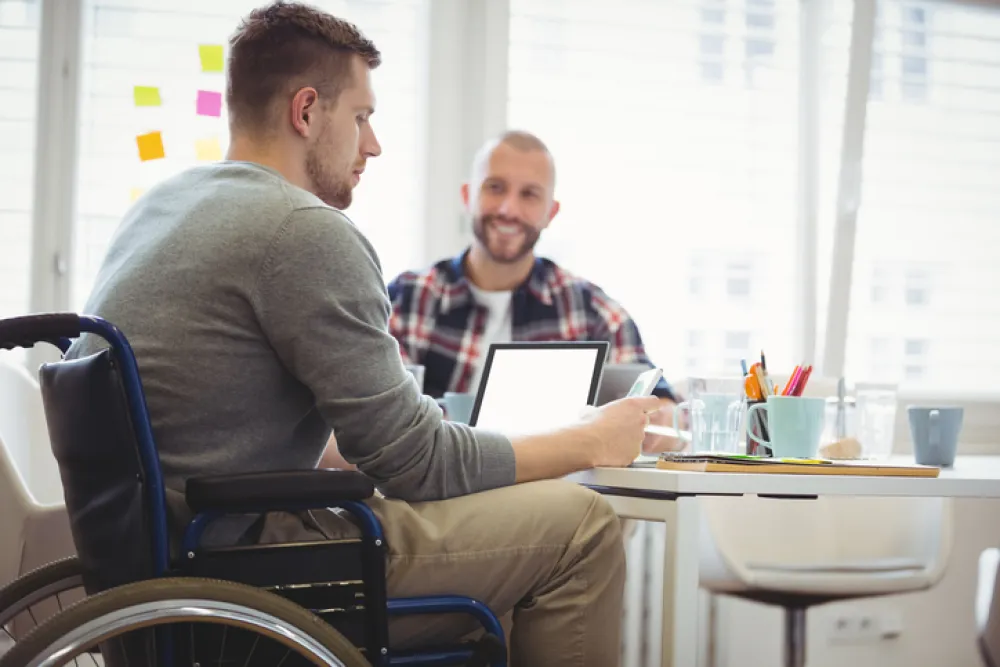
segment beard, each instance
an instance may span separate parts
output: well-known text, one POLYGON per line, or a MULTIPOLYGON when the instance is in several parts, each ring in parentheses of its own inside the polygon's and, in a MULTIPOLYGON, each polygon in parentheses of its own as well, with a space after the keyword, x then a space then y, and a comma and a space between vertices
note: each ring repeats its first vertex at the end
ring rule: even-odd
MULTIPOLYGON (((473 231, 476 238, 493 261, 503 264, 515 264, 532 252, 540 237, 540 231, 534 227, 518 219, 489 214, 477 217, 473 221, 473 231), (504 248, 501 240, 491 244, 487 230, 488 225, 498 223, 518 225, 523 235, 523 239, 520 246, 511 251, 504 248)), ((500 233, 494 229, 494 234, 500 233)))
MULTIPOLYGON (((306 170, 314 188, 314 194, 329 206, 342 210, 348 208, 352 202, 353 194, 353 185, 349 177, 339 179, 321 157, 319 147, 326 146, 322 136, 309 150, 306 157, 306 170)), ((322 152, 328 155, 328 150, 322 152)))

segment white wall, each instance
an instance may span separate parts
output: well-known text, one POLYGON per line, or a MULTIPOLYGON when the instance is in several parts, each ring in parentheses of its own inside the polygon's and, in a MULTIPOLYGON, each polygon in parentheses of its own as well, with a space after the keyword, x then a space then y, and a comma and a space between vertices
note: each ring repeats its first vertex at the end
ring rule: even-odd
MULTIPOLYGON (((954 546, 946 575, 937 587, 926 592, 860 601, 834 603, 812 609, 808 614, 808 663, 810 667, 943 667, 983 667, 976 650, 973 609, 979 555, 984 548, 1000 546, 1000 500, 956 500, 954 507, 954 546), (901 620, 901 632, 898 638, 858 644, 831 644, 831 631, 837 619, 845 615, 857 616, 863 613, 874 616, 879 620, 895 617, 901 620)), ((771 667, 781 663, 782 615, 780 609, 730 598, 718 598, 715 662, 711 667, 771 667)))

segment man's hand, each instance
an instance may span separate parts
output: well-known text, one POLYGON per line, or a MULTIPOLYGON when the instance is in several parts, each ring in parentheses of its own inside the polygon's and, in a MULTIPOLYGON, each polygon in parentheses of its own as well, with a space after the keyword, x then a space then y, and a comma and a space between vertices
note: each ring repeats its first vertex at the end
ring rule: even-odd
POLYGON ((593 459, 592 466, 628 466, 638 457, 645 434, 645 427, 650 421, 651 414, 658 410, 661 405, 656 397, 634 397, 617 400, 586 413, 584 420, 587 433, 591 438, 593 459))
MULTIPOLYGON (((689 444, 680 438, 650 433, 646 433, 642 443, 642 453, 651 454, 672 451, 681 451, 689 444)), ((650 424, 659 426, 674 427, 673 419, 675 403, 667 398, 659 399, 659 409, 650 415, 650 424)), ((686 413, 681 413, 678 425, 681 430, 688 429, 686 413)))

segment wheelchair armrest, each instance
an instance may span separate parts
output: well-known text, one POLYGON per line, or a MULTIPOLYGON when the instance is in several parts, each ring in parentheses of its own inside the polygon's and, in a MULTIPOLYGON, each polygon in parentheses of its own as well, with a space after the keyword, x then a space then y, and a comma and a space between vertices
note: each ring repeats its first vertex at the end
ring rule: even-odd
POLYGON ((317 509, 331 506, 341 501, 358 501, 374 496, 374 483, 360 472, 323 469, 302 470, 206 476, 188 479, 186 485, 186 503, 196 513, 215 511, 226 513, 257 512, 284 509, 317 509))

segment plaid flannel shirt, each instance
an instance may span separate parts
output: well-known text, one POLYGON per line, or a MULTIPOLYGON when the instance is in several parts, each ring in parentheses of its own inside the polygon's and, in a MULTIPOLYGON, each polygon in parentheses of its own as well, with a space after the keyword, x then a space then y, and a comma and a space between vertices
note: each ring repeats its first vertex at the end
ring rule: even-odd
MULTIPOLYGON (((424 387, 427 394, 438 397, 446 391, 468 392, 477 367, 484 362, 487 350, 480 349, 487 319, 487 309, 475 301, 464 273, 466 251, 456 257, 440 261, 427 272, 403 272, 387 286, 393 309, 389 330, 397 340, 405 362, 424 365, 424 387)), ((651 363, 646 355, 637 326, 625 310, 594 284, 570 274, 548 259, 538 258, 527 280, 512 292, 512 337, 514 341, 577 341, 600 340, 610 342, 608 363, 651 363)), ((654 394, 676 400, 669 385, 662 379, 654 394)))

